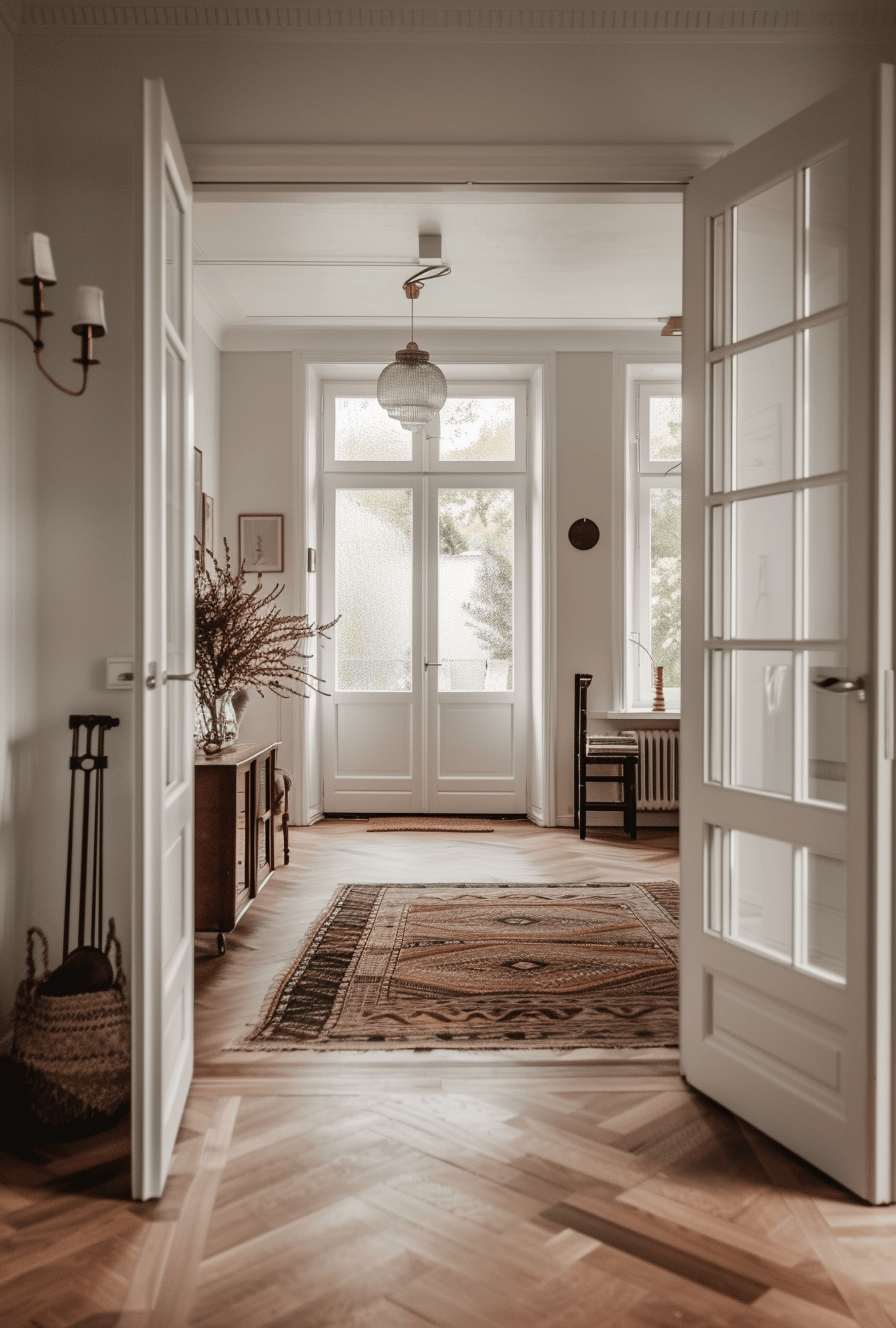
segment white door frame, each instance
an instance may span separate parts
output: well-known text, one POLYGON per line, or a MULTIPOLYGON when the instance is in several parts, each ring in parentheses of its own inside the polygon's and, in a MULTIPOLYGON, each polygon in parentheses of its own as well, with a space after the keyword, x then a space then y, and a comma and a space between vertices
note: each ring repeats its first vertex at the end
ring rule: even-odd
MULTIPOLYGON (((438 354, 439 363, 454 368, 465 377, 494 381, 503 366, 503 376, 529 381, 529 504, 531 703, 528 764, 527 816, 537 825, 556 825, 556 776, 555 745, 557 698, 556 676, 555 493, 555 353, 535 355, 496 351, 488 354, 438 354)), ((383 365, 368 352, 294 353, 294 433, 297 527, 295 578, 300 589, 297 612, 317 613, 317 575, 307 573, 307 549, 320 547, 321 382, 340 377, 376 376, 383 365)), ((317 712, 320 703, 316 699, 293 707, 296 745, 313 776, 302 781, 299 800, 302 825, 320 819, 320 725, 317 712)))

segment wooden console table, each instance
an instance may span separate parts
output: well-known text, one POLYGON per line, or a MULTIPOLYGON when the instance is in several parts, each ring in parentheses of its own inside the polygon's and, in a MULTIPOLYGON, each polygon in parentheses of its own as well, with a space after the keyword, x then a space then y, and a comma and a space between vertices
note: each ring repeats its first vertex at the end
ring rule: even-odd
POLYGON ((231 932, 271 876, 276 864, 274 809, 275 801, 274 773, 278 741, 267 745, 239 744, 216 755, 195 754, 195 931, 217 933, 219 955, 226 952, 226 934, 231 932))

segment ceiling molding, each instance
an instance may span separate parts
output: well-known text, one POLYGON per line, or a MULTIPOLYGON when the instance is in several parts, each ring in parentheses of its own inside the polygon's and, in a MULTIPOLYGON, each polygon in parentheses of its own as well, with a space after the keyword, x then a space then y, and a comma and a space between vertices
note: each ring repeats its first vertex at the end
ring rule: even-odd
POLYGON ((185 144, 184 151, 193 182, 198 185, 255 184, 420 186, 515 185, 555 185, 658 184, 685 183, 730 152, 728 144, 443 145, 267 144, 185 144))
POLYGON ((426 0, 415 5, 377 7, 280 4, 31 3, 27 0, 0 0, 12 12, 14 24, 22 31, 108 31, 136 33, 163 30, 167 36, 187 36, 203 30, 243 37, 252 33, 347 39, 377 37, 424 39, 580 40, 590 38, 776 40, 809 39, 867 40, 881 34, 896 33, 896 9, 890 4, 834 3, 772 4, 750 7, 715 2, 693 7, 627 5, 556 7, 533 0, 496 8, 489 4, 445 5, 426 0))

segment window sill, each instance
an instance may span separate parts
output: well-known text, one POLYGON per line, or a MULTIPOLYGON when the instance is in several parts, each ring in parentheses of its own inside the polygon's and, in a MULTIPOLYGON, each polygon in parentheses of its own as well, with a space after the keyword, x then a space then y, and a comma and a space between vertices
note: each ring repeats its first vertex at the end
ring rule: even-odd
POLYGON ((667 710, 659 712, 647 710, 633 710, 631 711, 603 712, 588 711, 588 718, 615 720, 642 720, 647 719, 653 721, 680 720, 680 711, 667 710))

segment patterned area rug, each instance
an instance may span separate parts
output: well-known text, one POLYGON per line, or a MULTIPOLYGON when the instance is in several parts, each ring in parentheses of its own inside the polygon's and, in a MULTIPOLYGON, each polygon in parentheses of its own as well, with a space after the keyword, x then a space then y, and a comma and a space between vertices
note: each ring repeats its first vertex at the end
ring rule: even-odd
POLYGON ((375 833, 391 831, 407 832, 412 831, 451 831, 465 833, 494 833, 494 823, 474 818, 446 817, 418 817, 406 816, 395 817, 371 818, 367 827, 368 833, 375 833))
POLYGON ((530 1045, 542 1048, 676 1046, 678 1033, 677 884, 662 884, 438 885, 344 884, 308 935, 294 963, 272 991, 257 1028, 236 1050, 437 1048, 492 1049, 530 1045))

